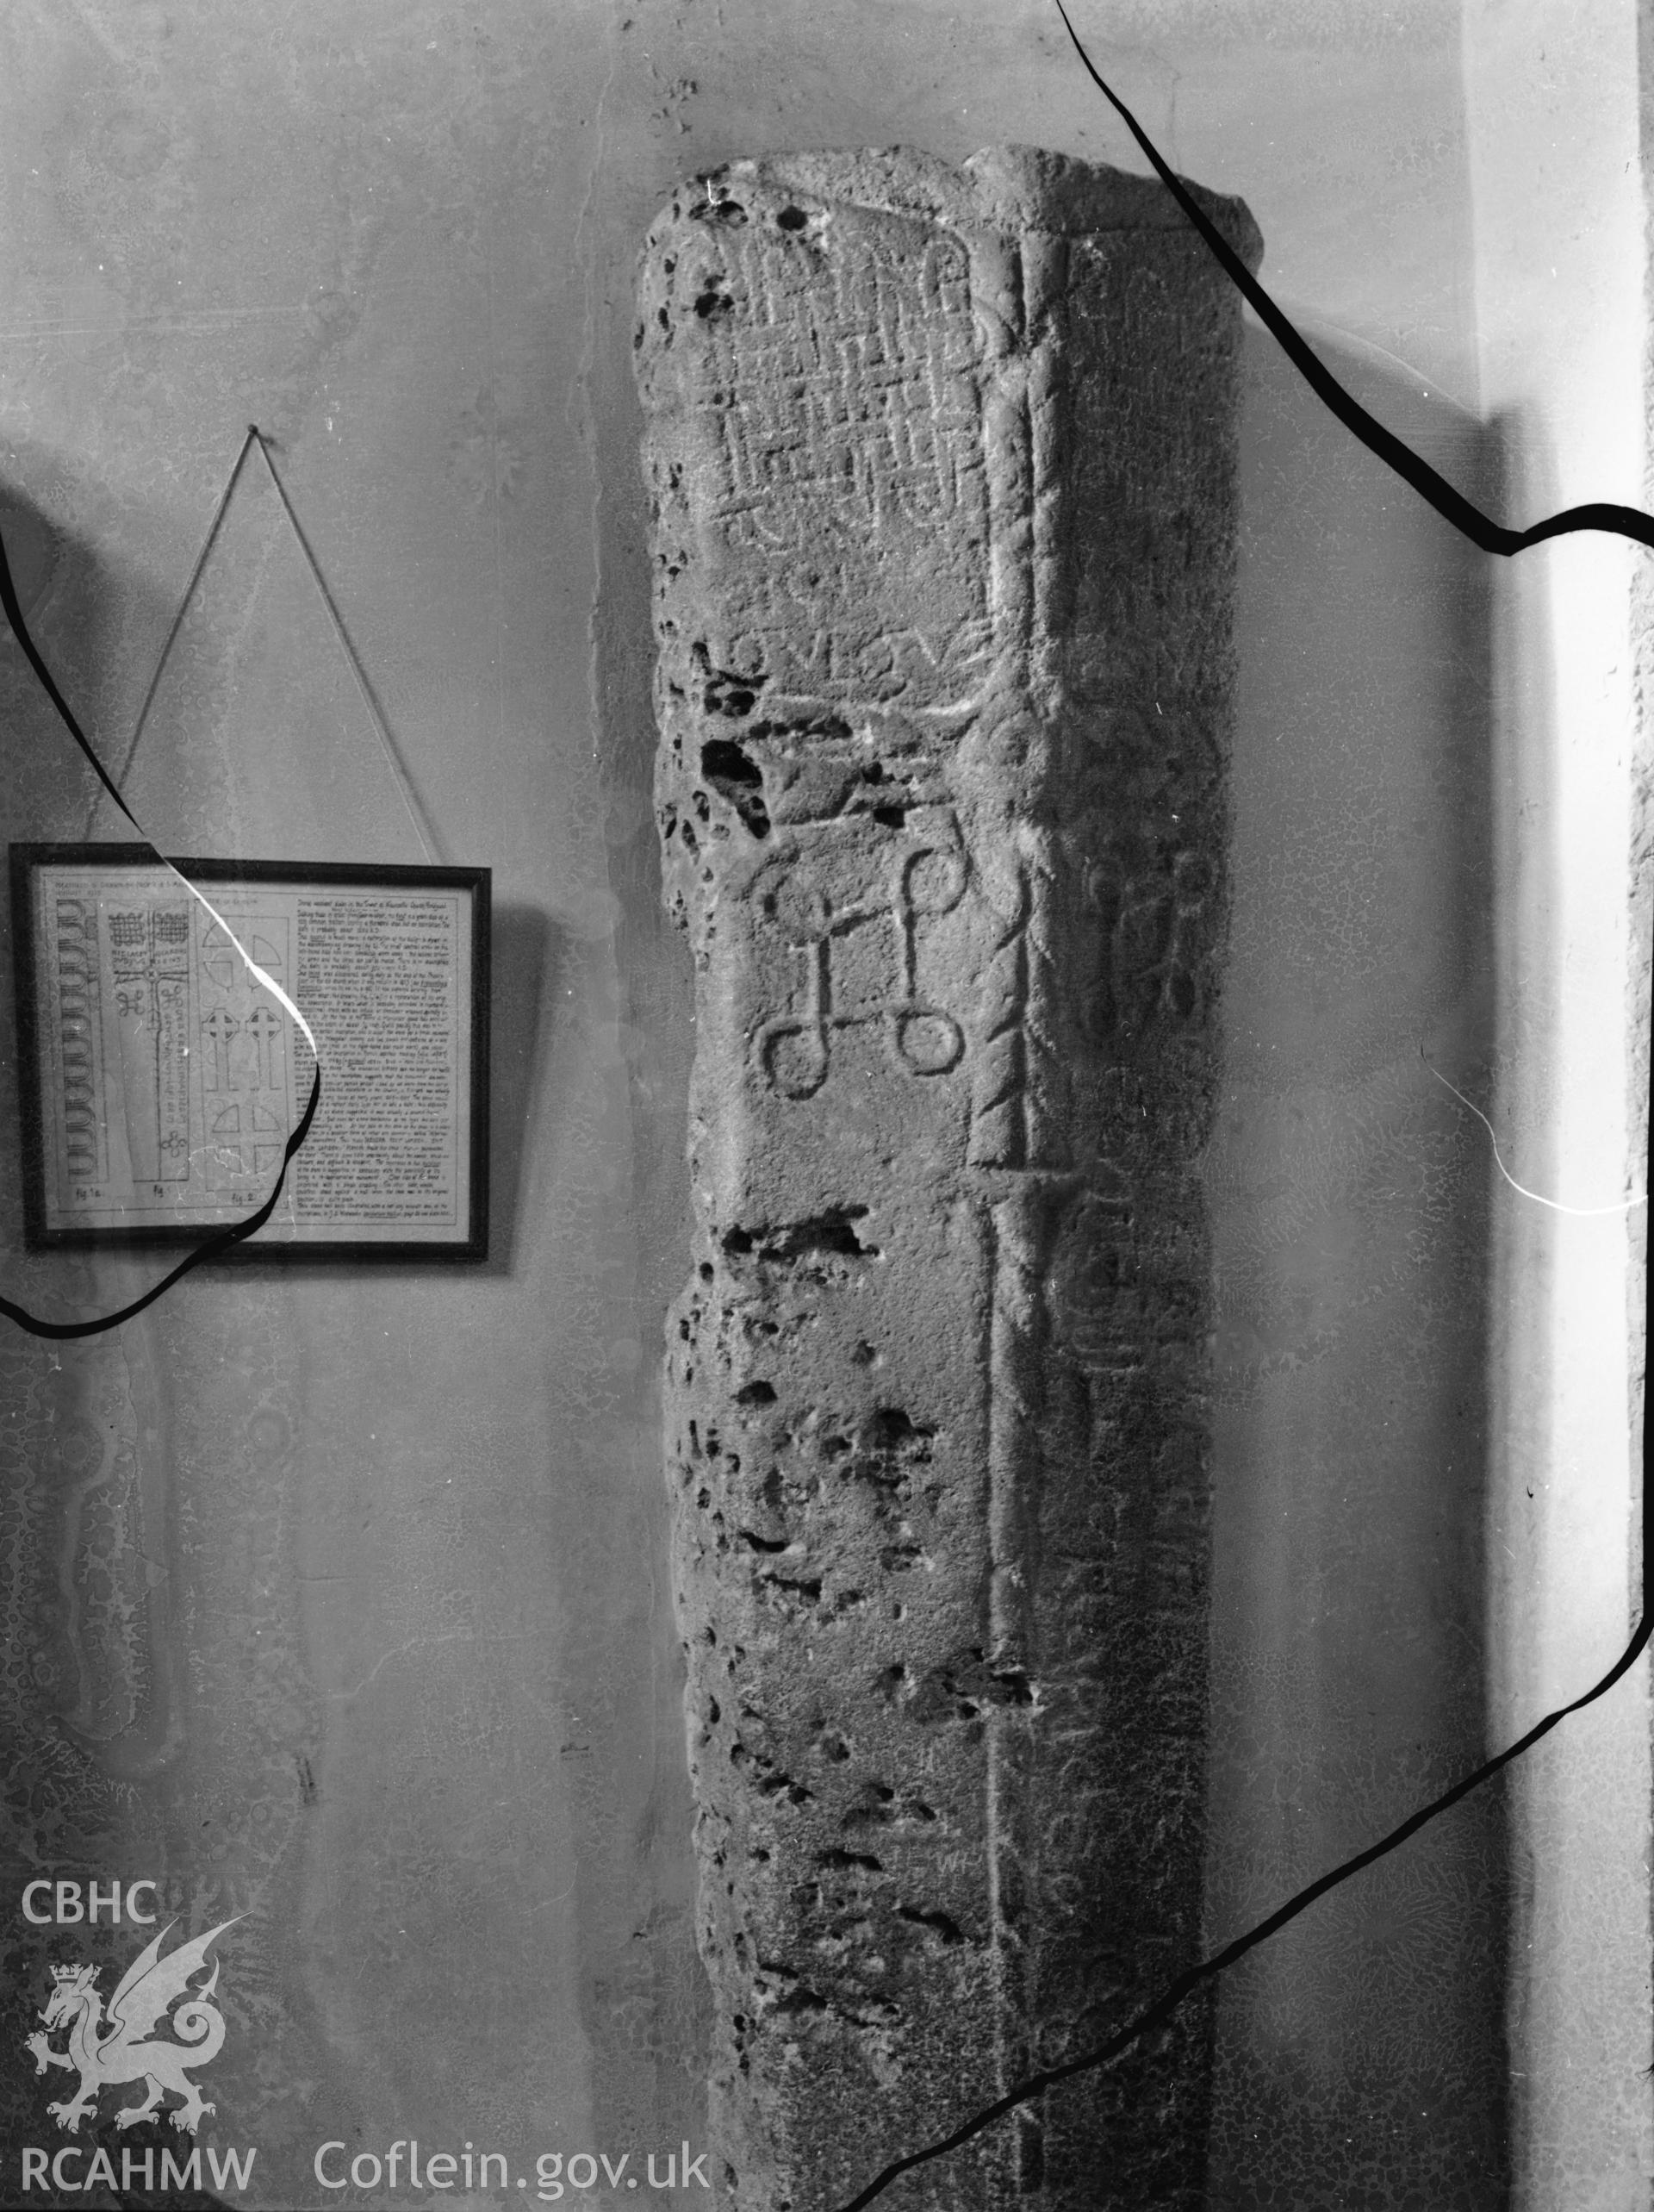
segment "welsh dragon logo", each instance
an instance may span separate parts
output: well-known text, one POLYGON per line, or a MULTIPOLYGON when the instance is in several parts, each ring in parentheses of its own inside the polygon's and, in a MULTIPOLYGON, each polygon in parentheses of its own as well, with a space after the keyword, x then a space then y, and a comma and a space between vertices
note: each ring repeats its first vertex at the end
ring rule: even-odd
POLYGON ((185 2070, 202 2068, 218 2054, 224 2040, 226 2022, 212 1999, 218 1980, 218 1960, 206 1985, 191 1992, 189 1983, 206 1968, 208 1948, 234 1921, 228 1921, 161 1957, 161 1945, 175 1922, 162 1928, 128 1967, 109 2001, 107 2016, 96 1983, 99 1969, 89 1965, 54 1966, 52 1994, 40 2016, 46 2027, 24 2039, 41 2075, 51 2066, 80 2072, 80 2085, 73 2097, 47 2107, 61 2128, 73 2134, 89 2112, 94 2116, 101 2091, 141 2081, 147 2086, 144 2101, 118 2109, 115 2122, 121 2129, 156 2116, 168 2091, 183 2100, 169 2115, 174 2127, 194 2134, 203 2115, 215 2111, 185 2070), (149 2033, 176 2003, 169 2025, 179 2041, 155 2037, 149 2033), (52 2048, 51 2034, 66 2025, 68 2052, 52 2048))

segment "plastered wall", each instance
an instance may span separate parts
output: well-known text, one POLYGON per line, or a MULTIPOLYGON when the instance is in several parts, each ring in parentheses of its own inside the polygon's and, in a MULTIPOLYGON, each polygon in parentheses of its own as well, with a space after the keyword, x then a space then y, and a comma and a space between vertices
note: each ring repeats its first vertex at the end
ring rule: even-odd
MULTIPOLYGON (((495 1183, 491 1258, 474 1269, 253 1263, 197 1277, 123 1332, 78 1348, 3 1342, 7 1893, 0 1897, 7 2159, 58 2140, 19 2042, 57 1955, 122 1960, 127 1937, 28 1928, 13 1896, 32 1874, 152 1876, 192 1926, 242 1912, 221 1979, 233 2035, 215 2067, 216 2143, 259 2147, 249 2204, 351 2202, 313 2179, 316 2147, 500 2149, 531 2179, 540 2155, 698 2151, 708 2001, 692 1944, 689 1817, 654 1382, 664 1301, 683 1275, 687 975, 657 905, 644 518, 630 374, 633 256, 670 182, 688 169, 772 147, 913 142, 954 159, 1003 139, 1125 160, 1126 146, 1044 6, 758 3, 134 6, 14 7, 0 25, 0 502, 37 636, 107 757, 121 753, 246 423, 264 429, 445 858, 495 871, 495 1183)), ((1503 615, 1481 566, 1329 427, 1255 332, 1249 340, 1228 1092, 1210 1169, 1221 1313, 1209 1929, 1218 1941, 1457 1772, 1509 1710, 1489 1612, 1489 1487, 1502 1433, 1494 1354, 1526 1279, 1498 1277, 1486 1142, 1420 1060, 1488 1103, 1514 984, 1498 962, 1520 888, 1499 714, 1503 615)), ((1503 283, 1473 186, 1535 126, 1465 95, 1478 60, 1456 9, 1144 4, 1079 11, 1092 53, 1180 168, 1248 201, 1267 241, 1263 276, 1371 407, 1489 502, 1553 499, 1483 350, 1503 283)), ((1508 1950, 1532 1881, 1494 1797, 1253 1961, 1220 1995, 1209 2202, 1495 2204, 1534 2158, 1508 1950)), ((169 851, 416 861, 421 851, 277 502, 250 470, 153 706, 128 788, 139 818, 169 851)), ((60 730, 6 646, 0 770, 11 838, 115 834, 60 730)), ((25 1256, 15 1181, 0 1200, 5 1293, 66 1317, 131 1296, 139 1263, 25 1256)), ((1598 2203, 1641 2203, 1637 1992, 1607 2066, 1617 2145, 1598 2203)), ((1545 40, 1622 37, 1627 9, 1601 7, 1502 25, 1508 79, 1533 82, 1545 40)), ((1611 793, 1574 846, 1618 875, 1626 845, 1611 793)), ((1552 650, 1542 595, 1523 650, 1552 650)))

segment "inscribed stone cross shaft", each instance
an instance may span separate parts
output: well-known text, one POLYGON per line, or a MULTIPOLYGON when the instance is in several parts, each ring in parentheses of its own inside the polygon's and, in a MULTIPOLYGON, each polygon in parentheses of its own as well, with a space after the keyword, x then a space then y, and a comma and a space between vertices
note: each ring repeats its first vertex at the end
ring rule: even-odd
MULTIPOLYGON (((1222 926, 1239 317, 1232 290, 1156 184, 1029 149, 997 149, 956 168, 912 153, 799 155, 734 165, 681 188, 650 234, 637 353, 654 510, 660 820, 668 902, 691 934, 698 1002, 688 1143, 697 1217, 695 1273, 670 1322, 668 1450, 700 1866, 700 1940, 718 2003, 712 2128, 731 2202, 749 2212, 822 2212, 1033 2071, 1097 2041, 1198 1951, 1209 1459, 1206 1236, 1197 1175, 1213 1102, 1222 926)), ((1199 2186, 1208 2031, 1192 2008, 1161 2047, 1040 2103, 892 2193, 906 2207, 1169 2205, 1199 2186)), ((1254 264, 1260 243, 1244 207, 1208 197, 1216 219, 1254 264)))

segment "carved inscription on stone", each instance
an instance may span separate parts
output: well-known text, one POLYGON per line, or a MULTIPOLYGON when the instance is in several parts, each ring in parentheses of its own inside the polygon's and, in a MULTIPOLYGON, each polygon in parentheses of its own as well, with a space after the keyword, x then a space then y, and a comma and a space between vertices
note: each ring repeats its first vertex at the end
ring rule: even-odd
POLYGON ((878 259, 834 257, 823 267, 813 245, 745 229, 724 234, 721 272, 730 288, 702 294, 695 308, 716 322, 716 372, 728 378, 737 398, 722 415, 726 467, 714 510, 735 542, 770 553, 802 549, 827 533, 948 524, 964 508, 980 505, 981 459, 974 379, 975 353, 966 253, 956 241, 932 235, 912 266, 899 271, 878 259))
MULTIPOLYGON (((700 1859, 700 1941, 718 2006, 712 2124, 730 2203, 749 2212, 823 2212, 1026 2077, 1105 2036, 1198 1947, 1207 1486, 1204 1236, 1197 1176, 1212 1100, 1222 935, 1237 318, 1230 294, 1152 184, 1014 148, 953 168, 913 154, 795 156, 734 166, 683 188, 654 228, 644 259, 637 354, 655 525, 660 819, 667 898, 693 944, 698 1011, 688 1143, 697 1216, 694 1274, 670 1321, 668 1459, 700 1859)), ((892 2191, 905 2208, 1161 2206, 1192 2200, 1203 2170, 1206 2016, 1192 2007, 1157 2047, 1042 2100, 892 2191)), ((1259 252, 1245 209, 1210 202, 1240 251, 1259 252)))
POLYGON ((697 531, 708 569, 742 576, 740 593, 709 614, 707 646, 718 669, 763 675, 771 689, 829 701, 897 698, 918 681, 963 696, 979 685, 991 663, 986 576, 979 564, 936 560, 937 533, 982 541, 988 526, 967 252, 960 239, 888 212, 850 208, 805 212, 793 230, 737 222, 720 214, 731 200, 708 199, 662 276, 662 335, 693 326, 700 357, 690 434, 697 453, 697 531), (870 567, 879 577, 876 607, 865 593, 870 567))

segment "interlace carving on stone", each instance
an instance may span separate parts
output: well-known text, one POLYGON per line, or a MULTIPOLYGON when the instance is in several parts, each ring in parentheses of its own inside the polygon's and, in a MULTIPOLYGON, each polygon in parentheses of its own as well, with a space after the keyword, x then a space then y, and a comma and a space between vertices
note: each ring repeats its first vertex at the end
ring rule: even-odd
POLYGON ((824 273, 800 248, 744 238, 728 250, 748 313, 723 322, 718 335, 730 402, 720 409, 724 475, 716 504, 737 542, 790 552, 819 540, 824 529, 849 533, 876 530, 891 520, 920 527, 943 523, 960 508, 964 477, 980 469, 968 262, 954 241, 933 237, 912 272, 866 258, 834 259, 824 273))

